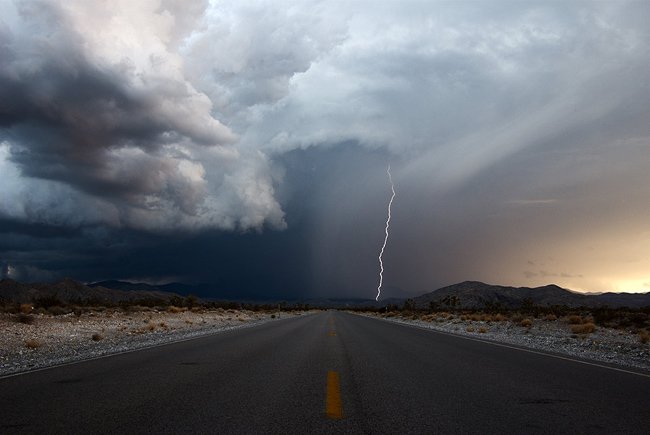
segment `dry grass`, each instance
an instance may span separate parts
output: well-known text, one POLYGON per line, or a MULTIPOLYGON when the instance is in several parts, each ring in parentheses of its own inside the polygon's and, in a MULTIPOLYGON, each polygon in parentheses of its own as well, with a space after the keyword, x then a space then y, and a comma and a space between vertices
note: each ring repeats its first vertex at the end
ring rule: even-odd
POLYGON ((532 326, 533 322, 532 320, 528 318, 525 318, 520 321, 519 325, 523 327, 529 328, 532 326))
POLYGON ((25 340, 25 346, 29 349, 36 349, 42 346, 43 343, 40 340, 36 339, 27 339, 29 340, 25 340))
POLYGON ((168 312, 173 313, 180 313, 184 311, 184 309, 176 306, 170 305, 167 309, 168 312))
POLYGON ((595 324, 591 322, 588 323, 577 324, 571 325, 571 329, 572 333, 577 334, 589 334, 594 332, 596 328, 595 324))
POLYGON ((570 315, 567 320, 569 324, 574 325, 578 325, 583 323, 583 319, 582 316, 576 315, 570 315))

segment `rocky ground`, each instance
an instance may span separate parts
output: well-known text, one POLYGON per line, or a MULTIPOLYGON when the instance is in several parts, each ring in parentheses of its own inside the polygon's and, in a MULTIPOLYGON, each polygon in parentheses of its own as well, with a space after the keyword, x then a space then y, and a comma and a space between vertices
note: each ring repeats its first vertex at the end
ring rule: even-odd
POLYGON ((173 307, 169 310, 156 310, 143 307, 135 310, 107 309, 57 315, 45 314, 16 314, 0 313, 0 376, 75 361, 166 343, 235 328, 247 327, 276 319, 298 315, 302 313, 276 313, 218 309, 214 310, 197 309, 191 310, 173 307))
POLYGON ((364 313, 364 315, 435 330, 523 347, 616 365, 650 371, 650 342, 647 332, 596 326, 587 319, 571 316, 556 318, 511 318, 501 315, 464 315, 448 313, 437 313, 425 315, 386 313, 364 313))

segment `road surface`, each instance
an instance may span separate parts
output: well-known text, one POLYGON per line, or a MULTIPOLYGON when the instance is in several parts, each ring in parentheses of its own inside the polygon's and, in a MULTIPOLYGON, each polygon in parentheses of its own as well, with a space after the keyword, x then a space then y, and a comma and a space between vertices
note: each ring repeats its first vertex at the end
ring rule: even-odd
POLYGON ((335 311, 327 311, 135 352, 68 365, 0 379, 0 433, 271 433, 275 434, 306 433, 470 433, 480 434, 587 433, 650 433, 650 377, 513 349, 482 342, 335 311))

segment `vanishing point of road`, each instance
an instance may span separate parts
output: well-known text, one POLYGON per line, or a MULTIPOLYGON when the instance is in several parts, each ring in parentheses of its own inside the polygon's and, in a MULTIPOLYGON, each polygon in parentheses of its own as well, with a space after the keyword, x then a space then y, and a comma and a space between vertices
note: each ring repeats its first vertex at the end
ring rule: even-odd
POLYGON ((397 324, 336 311, 328 311, 210 335, 196 339, 0 379, 0 433, 58 433, 65 434, 132 433, 299 434, 318 433, 437 434, 631 433, 650 434, 650 375, 628 372, 397 324))

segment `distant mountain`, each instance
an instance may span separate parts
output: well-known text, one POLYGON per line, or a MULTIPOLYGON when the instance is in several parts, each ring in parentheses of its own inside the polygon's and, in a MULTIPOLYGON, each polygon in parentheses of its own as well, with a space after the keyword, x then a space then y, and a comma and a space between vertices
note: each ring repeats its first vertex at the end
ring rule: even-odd
POLYGON ((533 288, 492 285, 474 281, 467 281, 441 288, 413 299, 417 308, 428 308, 432 302, 443 308, 454 305, 459 308, 468 308, 501 307, 510 309, 519 308, 527 304, 543 306, 563 305, 569 307, 597 307, 601 306, 638 308, 650 306, 650 293, 639 294, 621 293, 607 293, 595 295, 590 295, 578 293, 553 285, 533 288))
POLYGON ((88 286, 80 282, 70 279, 66 279, 52 283, 22 283, 9 279, 2 279, 0 283, 0 300, 6 302, 29 303, 47 298, 56 299, 64 303, 85 302, 91 301, 100 303, 104 302, 117 303, 123 301, 147 299, 159 299, 166 300, 178 294, 152 289, 145 289, 141 288, 129 290, 107 288, 102 286, 88 286))
POLYGON ((155 285, 144 283, 134 283, 126 281, 108 280, 88 284, 89 287, 102 287, 116 290, 131 291, 146 291, 169 292, 181 295, 186 296, 191 294, 200 298, 208 299, 221 298, 231 299, 232 298, 236 299, 236 295, 228 293, 215 294, 214 286, 207 284, 196 284, 174 283, 155 285))

